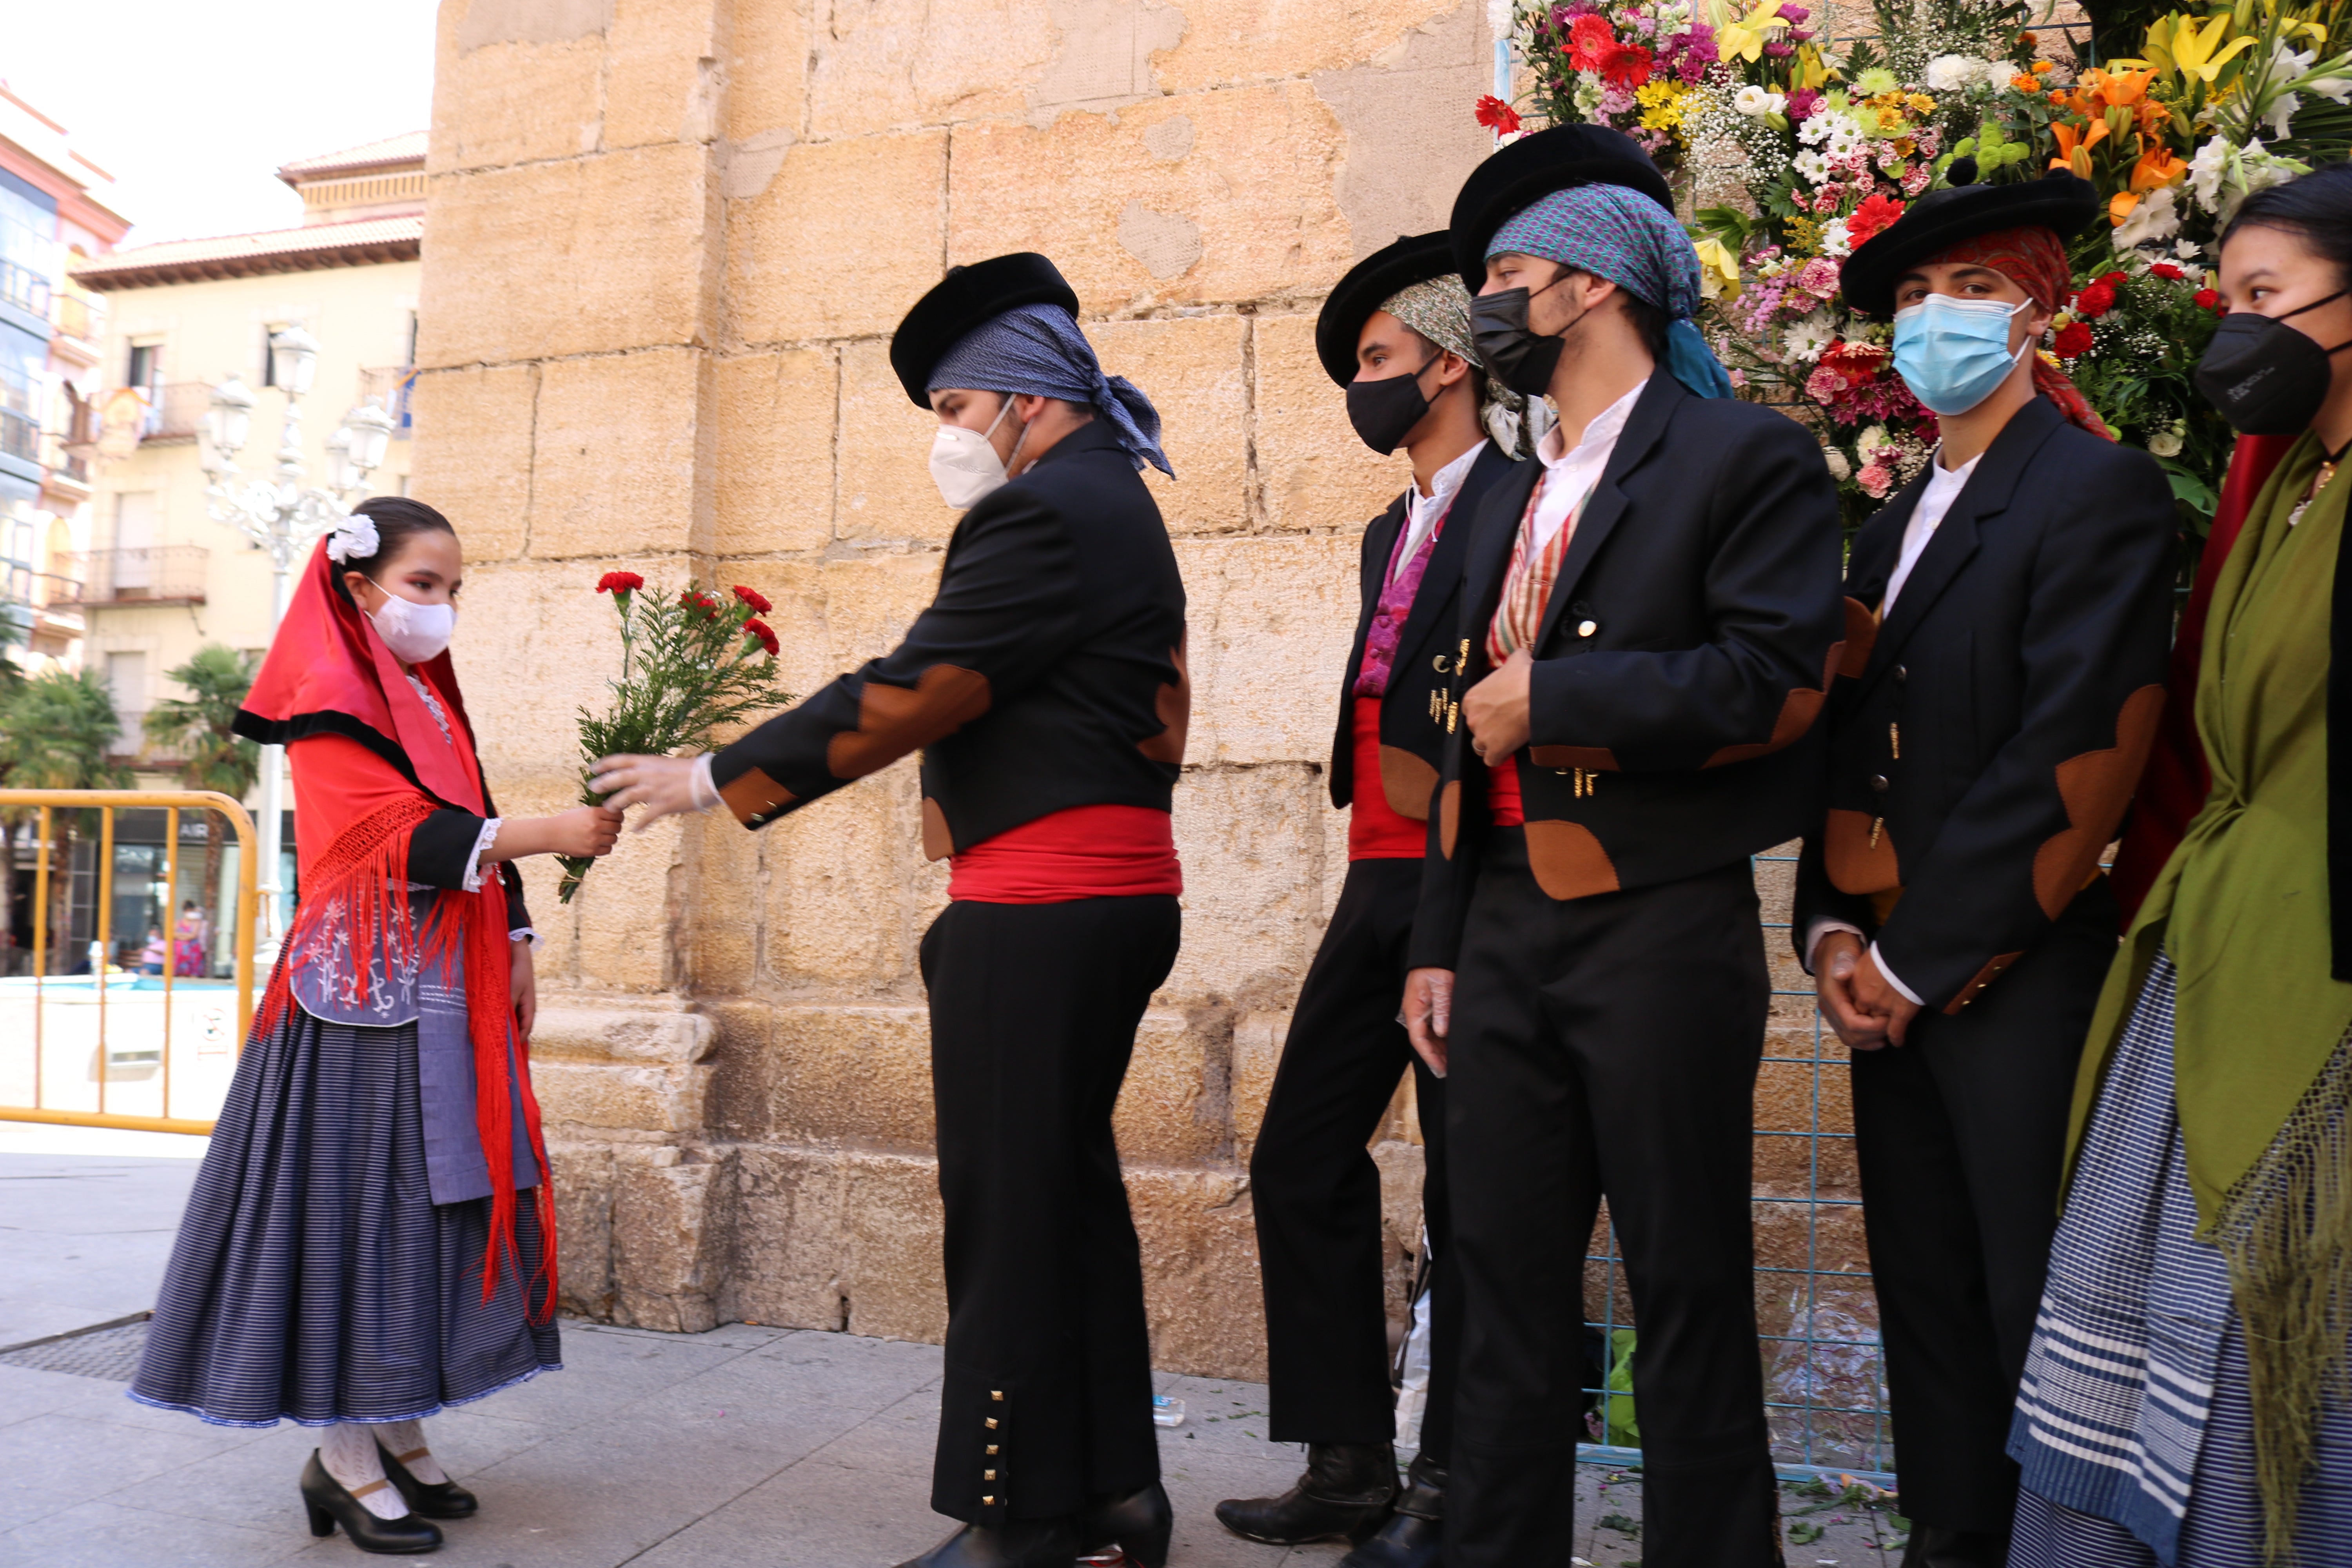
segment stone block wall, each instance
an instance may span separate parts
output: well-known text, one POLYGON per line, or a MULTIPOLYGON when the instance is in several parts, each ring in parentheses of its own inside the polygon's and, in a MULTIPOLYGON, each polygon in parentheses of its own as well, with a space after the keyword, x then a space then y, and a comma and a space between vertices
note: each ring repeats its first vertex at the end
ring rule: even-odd
MULTIPOLYGON (((755 586, 773 600, 788 687, 802 693, 890 646, 929 596, 952 522, 925 468, 932 426, 887 371, 887 332, 947 266, 1025 247, 1051 254, 1072 281, 1104 362, 1159 401, 1179 479, 1151 474, 1189 591, 1194 718, 1174 823, 1188 884, 1183 954, 1145 1021, 1117 1122, 1147 1263, 1156 1365, 1221 1375, 1263 1375, 1246 1162, 1294 997, 1344 872, 1344 816, 1328 807, 1322 772, 1350 625, 1359 532, 1405 478, 1357 443, 1311 350, 1314 310, 1351 260, 1402 234, 1436 227, 1486 142, 1468 108, 1490 85, 1492 45, 1481 0, 445 0, 440 15, 411 490, 457 521, 470 560, 459 659, 493 785, 509 812, 560 810, 576 791, 575 715, 619 665, 614 616, 591 587, 606 568, 755 586)), ((865 780, 755 836, 721 816, 629 835, 568 908, 554 903, 552 865, 529 862, 544 1002, 536 1052, 562 1197, 567 1305, 619 1322, 687 1331, 733 1319, 936 1340, 944 1324, 918 940, 944 900, 945 868, 922 861, 912 762, 865 780)), ((1400 1285, 1418 1239, 1416 1129, 1407 1094, 1378 1139, 1400 1285)), ((1759 1182, 1790 1180, 1783 1152, 1759 1145, 1759 1182)))

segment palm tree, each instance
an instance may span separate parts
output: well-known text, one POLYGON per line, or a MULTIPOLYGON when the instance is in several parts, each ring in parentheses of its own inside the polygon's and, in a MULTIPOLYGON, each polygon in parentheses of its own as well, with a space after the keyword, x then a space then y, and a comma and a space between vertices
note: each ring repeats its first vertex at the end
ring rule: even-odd
MULTIPOLYGON (((188 699, 167 699, 156 703, 144 720, 147 736, 183 751, 182 780, 187 789, 215 791, 241 801, 258 777, 259 747, 232 732, 235 717, 250 689, 256 671, 256 658, 214 642, 201 647, 189 661, 166 674, 192 694, 188 699)), ((216 812, 205 812, 206 847, 202 886, 208 900, 216 889, 226 827, 216 812)))
MULTIPOLYGON (((131 774, 110 757, 121 728, 107 683, 94 671, 73 673, 54 669, 18 684, 0 711, 0 766, 12 788, 69 790, 129 787, 131 774)), ((63 874, 53 865, 49 929, 57 944, 57 964, 61 964, 69 942, 68 912, 73 844, 83 813, 68 811, 58 816, 63 874)))

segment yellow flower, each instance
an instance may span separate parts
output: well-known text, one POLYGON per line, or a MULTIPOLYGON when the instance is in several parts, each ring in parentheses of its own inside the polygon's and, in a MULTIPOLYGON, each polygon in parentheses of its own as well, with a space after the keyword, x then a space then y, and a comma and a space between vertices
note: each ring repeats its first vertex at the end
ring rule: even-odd
POLYGON ((1721 297, 1737 299, 1741 289, 1738 258, 1720 238, 1709 237, 1696 242, 1695 247, 1701 269, 1702 295, 1708 300, 1721 297))
POLYGON ((1634 97, 1643 112, 1638 122, 1643 128, 1664 132, 1674 131, 1681 125, 1684 116, 1683 99, 1688 89, 1681 83, 1654 81, 1636 89, 1634 97))
POLYGON ((1726 24, 1718 30, 1717 43, 1721 59, 1727 60, 1737 58, 1754 62, 1759 58, 1769 33, 1789 26, 1778 16, 1783 0, 1760 0, 1748 15, 1738 21, 1726 24))
MULTIPOLYGON (((2252 36, 2242 36, 2223 46, 2221 41, 2231 27, 2231 18, 2227 13, 2213 16, 2201 30, 2190 17, 2178 17, 2176 29, 2169 41, 2169 54, 2183 77, 2197 78, 2210 86, 2227 62, 2254 45, 2252 36)), ((2149 40, 2154 43, 2154 28, 2149 40)))
POLYGON ((1913 113, 1924 117, 1933 114, 1937 107, 1936 100, 1927 95, 1915 92, 1904 95, 1903 102, 1913 113))

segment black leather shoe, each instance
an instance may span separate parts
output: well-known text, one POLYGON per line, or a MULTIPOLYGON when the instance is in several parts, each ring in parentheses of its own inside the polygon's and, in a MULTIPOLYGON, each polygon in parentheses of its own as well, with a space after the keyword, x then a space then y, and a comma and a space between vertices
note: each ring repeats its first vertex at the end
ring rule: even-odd
POLYGON ((918 1558, 900 1564, 898 1568, 1074 1568, 1081 1545, 1076 1520, 1065 1519, 1011 1521, 1001 1527, 968 1524, 918 1558))
POLYGON ((407 1502, 412 1512, 427 1520, 452 1520, 470 1517, 478 1511, 479 1502, 474 1494, 449 1479, 429 1484, 417 1479, 379 1440, 378 1446, 385 1474, 407 1502))
POLYGON ((390 1521, 378 1517, 326 1471, 315 1449, 302 1474, 299 1486, 313 1536, 331 1536, 339 1523, 356 1547, 366 1552, 387 1554, 414 1553, 436 1551, 444 1542, 439 1529, 412 1514, 390 1521))
POLYGON ((1391 1443, 1343 1445, 1309 1444, 1307 1468, 1296 1486, 1276 1499, 1228 1500, 1216 1505, 1215 1515, 1230 1531, 1256 1542, 1286 1546, 1342 1539, 1358 1545, 1372 1534, 1386 1519, 1398 1490, 1391 1443))
POLYGON ((1165 1568, 1172 1531, 1172 1508, 1162 1485, 1157 1482, 1124 1497, 1103 1500, 1087 1509, 1080 1528, 1084 1549, 1089 1555, 1116 1543, 1129 1560, 1145 1568, 1165 1568))
POLYGON ((2009 1557, 2011 1542, 2010 1531, 1965 1531, 1916 1523, 1901 1560, 1901 1568, 2004 1568, 2009 1557))
POLYGON ((1395 1501, 1393 1513, 1378 1531, 1343 1560, 1340 1568, 1437 1568, 1443 1560, 1443 1531, 1444 1502, 1447 1476, 1444 1468, 1425 1458, 1417 1457, 1409 1469, 1405 1487, 1395 1501))

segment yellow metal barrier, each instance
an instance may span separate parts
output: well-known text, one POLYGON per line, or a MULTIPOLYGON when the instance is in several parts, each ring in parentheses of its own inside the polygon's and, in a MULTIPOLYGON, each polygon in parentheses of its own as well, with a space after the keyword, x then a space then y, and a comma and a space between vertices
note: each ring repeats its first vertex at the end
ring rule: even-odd
POLYGON ((215 792, 110 790, 58 791, 0 789, 0 809, 38 808, 38 839, 34 903, 33 1104, 0 1104, 0 1120, 209 1135, 213 1121, 171 1117, 173 986, 177 963, 177 932, 168 907, 169 890, 177 889, 180 811, 205 808, 222 814, 235 829, 238 842, 237 896, 234 918, 236 1050, 241 1051, 253 1015, 257 874, 255 826, 241 804, 215 792), (110 949, 116 810, 123 808, 164 809, 167 898, 161 1065, 162 1116, 130 1115, 108 1111, 107 984, 102 957, 110 949), (97 1110, 57 1110, 45 1105, 43 990, 48 956, 49 884, 56 810, 98 809, 102 815, 94 917, 100 963, 93 964, 98 1030, 97 1110))

